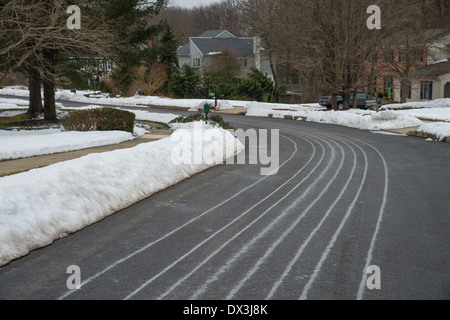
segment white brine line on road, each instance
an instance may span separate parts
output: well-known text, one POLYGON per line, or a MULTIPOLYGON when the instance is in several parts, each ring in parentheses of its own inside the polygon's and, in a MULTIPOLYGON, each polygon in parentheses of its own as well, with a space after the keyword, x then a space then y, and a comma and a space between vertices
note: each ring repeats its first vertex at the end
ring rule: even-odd
MULTIPOLYGON (((259 268, 268 258, 272 253, 284 240, 310 211, 328 190, 342 170, 345 159, 345 154, 343 151, 342 147, 340 147, 343 154, 339 167, 332 178, 321 192, 309 205, 290 226, 289 228, 285 230, 281 236, 270 247, 266 252, 254 265, 239 283, 239 284, 232 289, 226 298, 226 300, 231 300, 234 296, 254 274, 259 268)), ((356 154, 353 149, 349 146, 352 150, 354 155, 353 168, 346 184, 337 198, 328 211, 326 217, 331 211, 343 195, 350 182, 353 177, 356 166, 356 154)), ((292 203, 288 208, 284 210, 280 217, 285 215, 298 205, 298 203, 302 201, 304 197, 302 196, 292 203)), ((259 239, 273 227, 274 223, 273 221, 260 235, 249 243, 253 245, 255 241, 259 239)), ((317 230, 314 230, 310 238, 314 235, 317 230)), ((330 165, 334 162, 330 161, 330 165)), ((307 243, 309 243, 308 239, 307 243)))
MULTIPOLYGON (((231 242, 263 217, 274 207, 282 200, 280 200, 273 205, 260 216, 231 238, 223 244, 205 259, 186 275, 180 279, 164 293, 158 297, 159 300, 164 298, 168 295, 181 284, 191 276, 201 267, 205 264, 224 248, 231 242)), ((316 150, 313 144, 314 152, 312 156, 306 165, 302 168, 293 176, 276 190, 267 197, 256 204, 245 212, 243 213, 245 214, 267 199, 269 197, 274 194, 279 190, 285 185, 291 181, 305 169, 313 159, 315 155, 316 150)), ((296 188, 306 180, 318 167, 323 161, 325 153, 323 146, 319 143, 323 150, 321 159, 314 169, 310 173, 296 188)), ((195 294, 191 299, 196 299, 195 294)), ((316 139, 311 139, 313 140, 317 143, 316 139)), ((283 199, 289 195, 288 193, 283 199)))
MULTIPOLYGON (((366 180, 368 168, 368 160, 366 152, 360 147, 355 144, 361 151, 363 153, 365 161, 365 167, 363 177, 356 195, 354 198, 347 211, 346 214, 340 224, 329 243, 323 253, 315 269, 313 274, 304 288, 301 296, 300 297, 301 300, 306 300, 309 291, 313 283, 317 277, 319 273, 324 262, 328 256, 336 241, 347 221, 353 211, 355 205, 360 196, 362 190, 366 180)), ((299 251, 298 255, 296 259, 303 253, 299 251)), ((319 224, 321 225, 323 221, 319 224)), ((316 231, 314 229, 314 234, 316 231)))
MULTIPOLYGON (((135 256, 145 251, 153 246, 158 243, 167 238, 186 227, 198 220, 204 216, 212 212, 216 209, 227 203, 241 194, 247 191, 271 176, 267 175, 262 178, 249 186, 243 189, 219 204, 211 208, 177 228, 166 234, 158 239, 135 251, 129 255, 119 260, 108 266, 104 269, 85 280, 81 283, 80 288, 91 282, 105 273, 135 256)), ((280 136, 288 140, 294 145, 294 150, 292 154, 280 167, 280 169, 293 159, 295 155, 298 151, 298 147, 296 143, 291 139, 284 136, 280 136)), ((62 300, 79 290, 73 289, 67 291, 62 295, 57 300, 62 300)))
MULTIPOLYGON (((343 157, 338 170, 328 184, 321 193, 302 213, 291 225, 277 240, 256 263, 247 275, 241 280, 237 286, 233 288, 226 298, 227 299, 231 299, 254 274, 259 268, 267 259, 272 253, 300 222, 317 202, 320 200, 335 180, 342 169, 344 162, 344 157, 343 157)), ((332 205, 328 211, 330 213, 338 201, 342 196, 353 176, 356 165, 356 155, 353 149, 349 146, 352 150, 354 155, 354 160, 353 169, 351 173, 347 183, 343 190, 336 200, 332 205)), ((301 198, 292 204, 283 213, 283 215, 297 205, 301 198)), ((275 289, 273 288, 267 299, 270 299, 271 294, 275 291, 278 286, 275 284, 275 289)), ((309 243, 309 239, 304 245, 305 247, 309 243)), ((280 284, 283 279, 283 277, 279 282, 280 284)), ((312 234, 310 237, 312 238, 312 234)))
MULTIPOLYGON (((174 262, 159 273, 147 281, 141 286, 126 297, 125 300, 127 300, 131 298, 151 283, 169 270, 181 261, 187 257, 210 240, 246 215, 249 212, 281 189, 285 185, 291 181, 295 176, 284 183, 269 195, 265 197, 257 203, 234 219, 229 223, 217 231, 209 237, 200 243, 184 255, 182 256, 174 262)), ((315 153, 315 148, 313 144, 314 154, 308 162, 303 168, 299 170, 297 174, 301 172, 307 167, 314 157, 315 153)), ((233 239, 231 239, 219 248, 214 254, 214 255, 218 252, 229 243, 233 239)), ((264 214, 258 218, 254 220, 252 224, 247 226, 249 227, 258 221, 264 214)), ((319 166, 317 164, 316 168, 319 166)), ((311 171, 310 175, 313 173, 311 171)), ((165 294, 162 295, 165 296, 165 294)))
POLYGON ((361 282, 359 288, 357 296, 357 300, 362 300, 364 297, 364 291, 366 287, 367 277, 367 272, 368 268, 372 263, 373 253, 384 214, 387 201, 388 190, 389 180, 389 169, 387 165, 386 161, 384 157, 378 149, 367 143, 356 139, 354 139, 361 142, 367 145, 377 152, 382 160, 384 166, 385 174, 385 181, 384 190, 383 201, 380 208, 378 220, 376 226, 371 242, 366 260, 366 264, 364 268, 361 282))

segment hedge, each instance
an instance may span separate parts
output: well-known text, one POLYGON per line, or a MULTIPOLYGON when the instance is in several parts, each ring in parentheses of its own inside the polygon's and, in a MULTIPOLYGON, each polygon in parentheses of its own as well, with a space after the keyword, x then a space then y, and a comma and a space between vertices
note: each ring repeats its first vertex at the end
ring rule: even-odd
POLYGON ((131 112, 123 110, 110 108, 99 108, 95 109, 90 109, 71 112, 71 113, 60 121, 66 131, 124 131, 133 133, 134 129, 135 114, 131 112))

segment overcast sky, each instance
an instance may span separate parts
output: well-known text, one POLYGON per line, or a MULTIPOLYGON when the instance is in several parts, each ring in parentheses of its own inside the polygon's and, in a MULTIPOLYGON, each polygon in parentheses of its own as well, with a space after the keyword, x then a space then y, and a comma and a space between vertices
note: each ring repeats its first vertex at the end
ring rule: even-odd
POLYGON ((170 0, 170 5, 174 5, 191 8, 197 6, 210 4, 216 2, 220 0, 170 0))

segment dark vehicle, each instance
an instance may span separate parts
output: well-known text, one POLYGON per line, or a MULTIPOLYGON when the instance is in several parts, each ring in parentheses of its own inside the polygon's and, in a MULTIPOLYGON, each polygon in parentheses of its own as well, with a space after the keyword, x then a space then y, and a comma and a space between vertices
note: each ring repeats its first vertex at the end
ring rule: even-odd
MULTIPOLYGON (((364 109, 368 109, 372 106, 375 106, 376 102, 376 100, 375 99, 371 99, 369 95, 363 92, 358 92, 357 99, 357 108, 364 109)), ((321 95, 319 104, 322 106, 326 107, 327 109, 331 109, 332 107, 332 95, 324 94, 325 95, 321 95)), ((338 110, 342 110, 344 106, 343 97, 339 95, 337 97, 338 110)), ((354 106, 353 105, 353 93, 351 93, 350 98, 350 107, 354 106)), ((379 98, 379 104, 381 107, 382 103, 382 99, 380 98, 379 98)))

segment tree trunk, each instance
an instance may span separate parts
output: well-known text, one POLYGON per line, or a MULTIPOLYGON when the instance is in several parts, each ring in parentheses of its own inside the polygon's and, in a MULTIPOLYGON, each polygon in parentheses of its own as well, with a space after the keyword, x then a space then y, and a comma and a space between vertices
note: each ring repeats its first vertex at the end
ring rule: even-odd
POLYGON ((357 107, 358 91, 355 87, 353 94, 353 106, 351 106, 355 109, 357 109, 358 105, 357 107))
POLYGON ((374 60, 372 60, 370 73, 369 78, 368 89, 368 93, 371 98, 373 97, 376 91, 375 74, 375 64, 374 60))
POLYGON ((332 94, 332 109, 335 111, 339 110, 338 109, 338 107, 337 94, 332 94))
POLYGON ((30 118, 35 118, 44 111, 42 103, 41 90, 41 80, 39 72, 33 69, 28 69, 29 85, 29 107, 27 113, 30 118))
POLYGON ((44 94, 44 119, 48 121, 57 121, 55 98, 55 84, 54 65, 53 52, 47 50, 44 54, 45 61, 49 64, 48 69, 45 76, 43 80, 44 94))
POLYGON ((343 92, 342 96, 343 98, 343 110, 349 110, 350 106, 350 89, 344 89, 343 92))
POLYGON ((407 102, 407 98, 409 89, 409 87, 407 79, 402 79, 401 82, 401 103, 405 103, 407 102))

